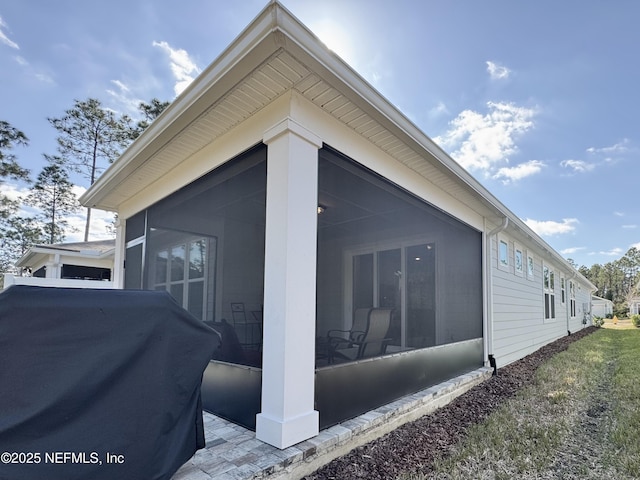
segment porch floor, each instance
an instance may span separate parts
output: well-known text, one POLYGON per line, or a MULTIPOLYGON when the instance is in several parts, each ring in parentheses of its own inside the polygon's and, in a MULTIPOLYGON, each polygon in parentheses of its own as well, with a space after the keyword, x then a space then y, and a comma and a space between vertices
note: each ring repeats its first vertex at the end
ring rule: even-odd
POLYGON ((175 473, 171 480, 202 480, 289 479, 301 478, 334 459, 347 453, 351 450, 389 432, 403 424, 416 419, 437 409, 491 376, 493 369, 482 367, 370 411, 364 414, 321 431, 317 436, 283 450, 278 449, 255 438, 255 432, 246 429, 209 413, 204 412, 206 447, 200 450, 175 473))

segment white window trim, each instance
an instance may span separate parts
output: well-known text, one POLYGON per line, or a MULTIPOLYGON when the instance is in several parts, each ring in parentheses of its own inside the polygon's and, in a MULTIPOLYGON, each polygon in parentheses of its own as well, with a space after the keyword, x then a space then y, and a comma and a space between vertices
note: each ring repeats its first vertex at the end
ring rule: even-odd
POLYGON ((215 249, 216 237, 205 237, 189 235, 176 242, 171 241, 159 246, 153 252, 152 259, 157 253, 166 251, 168 254, 168 261, 165 282, 156 282, 155 275, 155 263, 151 261, 149 274, 150 284, 154 290, 162 289, 171 292, 171 285, 183 284, 183 299, 175 299, 183 308, 188 309, 188 298, 189 290, 188 286, 192 283, 198 283, 202 282, 203 292, 203 316, 202 320, 210 319, 208 313, 210 309, 209 300, 206 294, 210 284, 215 285, 215 277, 211 278, 213 270, 218 262, 215 256, 212 256, 212 248, 215 249), (175 247, 180 246, 184 246, 186 255, 188 256, 189 245, 197 241, 204 241, 205 243, 207 252, 204 267, 204 276, 193 279, 189 277, 189 262, 185 262, 182 280, 171 280, 171 250, 175 247))
POLYGON ((550 322, 554 321, 558 318, 555 306, 555 272, 553 268, 543 262, 542 269, 542 278, 543 300, 543 318, 544 322, 550 322), (548 271, 548 279, 549 285, 545 285, 545 271, 548 271), (549 302, 549 316, 547 316, 547 297, 549 302))
POLYGON ((514 242, 514 274, 518 276, 523 277, 524 275, 526 256, 523 248, 518 244, 514 242), (518 268, 518 260, 517 262, 518 252, 520 255, 520 268, 518 268))
POLYGON ((510 262, 509 261, 509 241, 503 237, 499 236, 497 239, 497 264, 498 268, 505 271, 509 271, 510 262), (506 258, 503 258, 502 253, 502 245, 506 245, 506 258))
POLYGON ((532 281, 536 280, 535 279, 535 257, 527 252, 526 259, 526 264, 525 266, 527 274, 527 278, 532 281), (532 267, 531 272, 529 269, 529 263, 531 263, 532 267))

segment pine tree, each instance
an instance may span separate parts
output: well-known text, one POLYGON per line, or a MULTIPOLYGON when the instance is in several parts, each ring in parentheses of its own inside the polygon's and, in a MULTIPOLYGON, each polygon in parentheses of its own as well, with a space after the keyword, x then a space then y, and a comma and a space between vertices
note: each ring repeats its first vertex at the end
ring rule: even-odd
POLYGON ((26 204, 39 208, 42 212, 35 217, 42 223, 45 240, 50 244, 57 243, 64 241, 69 224, 65 217, 78 211, 78 201, 72 190, 73 186, 69 179, 67 171, 63 167, 57 157, 45 156, 49 162, 39 174, 31 192, 26 199, 26 204))
MULTIPOLYGON (((12 126, 7 121, 0 121, 0 186, 4 179, 9 179, 29 181, 29 171, 21 167, 17 162, 16 157, 11 151, 17 146, 28 146, 28 139, 24 133, 12 126)), ((19 205, 5 195, 0 193, 0 220, 9 218, 17 209, 19 205)))
MULTIPOLYGON (((121 152, 135 137, 136 127, 132 125, 132 120, 126 115, 117 116, 113 111, 103 108, 101 102, 96 99, 89 98, 85 101, 75 101, 73 108, 67 110, 62 118, 48 118, 49 122, 58 132, 58 150, 65 166, 85 177, 89 187, 93 184, 105 168, 117 158, 121 152)), ((91 208, 87 208, 86 222, 84 236, 84 241, 88 241, 91 221, 91 208)))
POLYGON ((24 255, 31 246, 43 242, 43 234, 42 227, 35 218, 30 218, 13 216, 6 222, 0 237, 0 271, 5 272, 14 271, 14 266, 17 260, 24 255))
POLYGON ((145 117, 137 123, 137 131, 135 137, 139 136, 169 105, 171 103, 167 101, 163 102, 156 98, 153 98, 149 103, 139 102, 138 108, 143 115, 145 117))

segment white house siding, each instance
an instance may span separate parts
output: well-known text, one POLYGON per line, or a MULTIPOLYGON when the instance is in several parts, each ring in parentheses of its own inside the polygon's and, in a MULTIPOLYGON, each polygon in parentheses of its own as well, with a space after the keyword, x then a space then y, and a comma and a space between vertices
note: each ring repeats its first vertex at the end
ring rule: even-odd
POLYGON ((499 366, 503 366, 531 353, 548 343, 583 327, 582 323, 585 303, 588 309, 590 294, 589 287, 576 282, 576 318, 570 318, 569 299, 569 281, 574 274, 567 274, 558 263, 542 256, 537 249, 519 242, 509 235, 501 233, 492 239, 492 255, 491 259, 493 311, 493 348, 489 347, 499 366), (555 272, 555 319, 544 319, 543 263, 555 272), (498 246, 500 239, 508 242, 508 268, 499 267, 498 246), (515 242, 523 252, 524 263, 522 275, 516 274, 514 266, 515 242), (527 256, 534 256, 534 275, 532 280, 527 273, 527 256), (561 277, 565 277, 565 304, 562 303, 561 277))
POLYGON ((592 317, 596 317, 595 316, 603 318, 607 315, 613 313, 613 302, 610 300, 595 296, 592 296, 592 317))

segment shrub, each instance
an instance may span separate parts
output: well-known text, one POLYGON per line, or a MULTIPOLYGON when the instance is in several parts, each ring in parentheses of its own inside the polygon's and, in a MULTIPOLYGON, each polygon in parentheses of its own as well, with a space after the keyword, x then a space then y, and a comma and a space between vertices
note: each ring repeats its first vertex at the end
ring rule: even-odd
POLYGON ((635 327, 640 327, 640 314, 636 314, 631 317, 632 322, 635 327))
POLYGON ((603 318, 598 316, 594 316, 592 322, 595 327, 599 328, 604 324, 604 320, 603 318))

